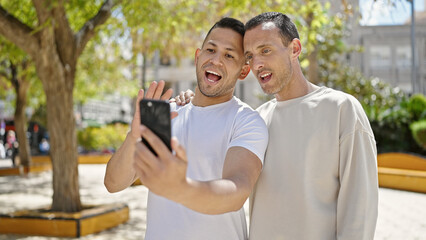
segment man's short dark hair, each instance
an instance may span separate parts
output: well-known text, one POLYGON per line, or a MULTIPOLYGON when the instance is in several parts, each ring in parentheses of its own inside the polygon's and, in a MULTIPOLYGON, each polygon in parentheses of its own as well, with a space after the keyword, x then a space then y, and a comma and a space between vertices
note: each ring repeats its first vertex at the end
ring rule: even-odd
POLYGON ((245 32, 244 25, 241 21, 238 20, 233 18, 226 17, 224 18, 223 18, 214 24, 210 30, 208 32, 204 40, 203 44, 203 46, 205 41, 213 29, 218 28, 228 28, 238 33, 243 37, 245 32))
POLYGON ((269 22, 273 22, 278 29, 280 29, 280 33, 283 39, 284 46, 287 46, 295 38, 299 39, 298 31, 296 27, 289 17, 284 14, 277 12, 267 12, 259 15, 251 19, 246 23, 245 28, 245 32, 256 27, 261 24, 269 22))

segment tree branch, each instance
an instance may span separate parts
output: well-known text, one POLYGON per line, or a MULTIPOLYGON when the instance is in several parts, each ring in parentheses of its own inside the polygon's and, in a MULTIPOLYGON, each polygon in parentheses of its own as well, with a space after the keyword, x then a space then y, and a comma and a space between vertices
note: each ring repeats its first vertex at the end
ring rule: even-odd
POLYGON ((96 27, 105 23, 108 18, 109 18, 111 14, 112 8, 115 5, 112 0, 105 0, 105 1, 101 7, 96 15, 92 19, 88 20, 75 36, 76 40, 77 52, 77 58, 81 54, 85 47, 88 41, 94 36, 96 27))
POLYGON ((36 36, 32 33, 33 29, 23 23, 13 16, 6 10, 0 5, 0 34, 20 48, 24 51, 31 56, 34 56, 39 48, 38 40, 36 36))
POLYGON ((55 21, 54 27, 55 35, 55 40, 60 57, 63 63, 70 63, 74 61, 74 55, 76 46, 73 32, 69 24, 64 6, 63 1, 59 1, 61 2, 55 6, 52 10, 52 14, 55 21))
POLYGON ((38 21, 39 19, 39 25, 43 25, 48 19, 50 17, 48 11, 47 7, 48 1, 40 0, 32 0, 34 6, 36 10, 38 21))
POLYGON ((51 2, 43 0, 32 0, 34 7, 36 10, 38 21, 37 33, 39 36, 40 45, 40 49, 44 49, 47 46, 52 46, 55 44, 54 39, 54 34, 50 26, 51 24, 52 19, 48 8, 49 4, 53 4, 51 2))

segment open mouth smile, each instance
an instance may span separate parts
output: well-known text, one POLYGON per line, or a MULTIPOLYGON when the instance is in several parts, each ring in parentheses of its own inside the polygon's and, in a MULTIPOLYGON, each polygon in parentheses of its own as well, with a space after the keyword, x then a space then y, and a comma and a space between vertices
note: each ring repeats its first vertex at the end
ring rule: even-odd
POLYGON ((206 71, 205 72, 206 80, 211 83, 215 83, 219 81, 222 77, 219 73, 209 70, 208 70, 206 71))
POLYGON ((272 73, 264 73, 259 75, 262 82, 267 82, 271 79, 272 75, 272 73))

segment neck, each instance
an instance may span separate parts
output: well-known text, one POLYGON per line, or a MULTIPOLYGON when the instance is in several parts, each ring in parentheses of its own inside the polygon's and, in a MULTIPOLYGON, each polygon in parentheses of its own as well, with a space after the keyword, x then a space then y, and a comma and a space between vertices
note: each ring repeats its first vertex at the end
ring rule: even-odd
POLYGON ((301 97, 306 95, 314 91, 319 88, 319 87, 313 84, 306 79, 302 73, 300 68, 295 68, 295 72, 293 73, 293 77, 287 85, 285 85, 281 91, 275 94, 277 101, 284 101, 293 99, 301 97))
POLYGON ((203 107, 209 106, 226 102, 233 98, 233 92, 232 90, 229 94, 227 94, 220 96, 214 97, 210 97, 206 96, 202 93, 201 92, 197 86, 195 89, 195 95, 191 102, 194 106, 203 107))

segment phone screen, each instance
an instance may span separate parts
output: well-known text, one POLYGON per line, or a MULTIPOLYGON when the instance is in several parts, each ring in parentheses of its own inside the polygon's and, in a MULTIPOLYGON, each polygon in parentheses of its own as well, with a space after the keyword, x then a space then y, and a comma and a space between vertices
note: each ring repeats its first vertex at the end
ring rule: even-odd
MULTIPOLYGON (((169 149, 171 152, 171 128, 170 107, 169 103, 161 100, 144 99, 140 101, 140 114, 141 124, 146 126, 155 134, 160 138, 169 149)), ((149 143, 142 138, 142 142, 155 154, 157 155, 149 143)))

